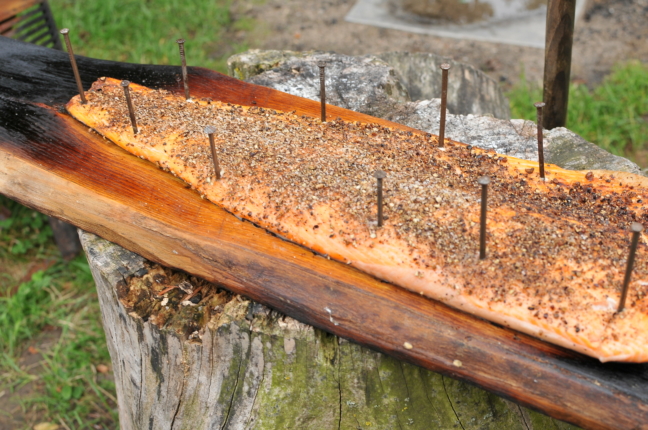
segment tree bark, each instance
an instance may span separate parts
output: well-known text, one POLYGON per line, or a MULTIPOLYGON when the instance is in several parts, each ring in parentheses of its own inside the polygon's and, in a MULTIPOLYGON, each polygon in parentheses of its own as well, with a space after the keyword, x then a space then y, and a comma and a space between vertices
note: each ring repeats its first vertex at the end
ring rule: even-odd
POLYGON ((422 429, 565 429, 573 427, 517 405, 478 388, 384 355, 296 321, 259 304, 186 274, 161 267, 92 234, 81 231, 80 236, 95 279, 115 377, 121 429, 148 429, 390 429, 399 428, 422 429))

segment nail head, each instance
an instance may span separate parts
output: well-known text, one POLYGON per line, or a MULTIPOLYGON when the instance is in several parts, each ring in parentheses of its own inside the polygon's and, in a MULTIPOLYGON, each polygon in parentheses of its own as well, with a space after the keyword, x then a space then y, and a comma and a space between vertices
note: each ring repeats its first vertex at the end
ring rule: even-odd
POLYGON ((321 60, 317 62, 318 67, 320 67, 321 68, 326 66, 326 62, 322 60, 321 60))
POLYGON ((204 132, 207 134, 212 134, 216 132, 217 131, 215 127, 210 125, 211 126, 207 126, 204 128, 204 132))
POLYGON ((477 180, 480 185, 486 185, 490 184, 491 181, 489 177, 485 176, 481 176, 483 177, 478 178, 478 180, 477 180))
POLYGON ((642 232, 643 230, 643 225, 639 223, 635 222, 634 221, 631 225, 631 230, 636 233, 642 232))
POLYGON ((385 171, 381 170, 376 170, 374 173, 374 177, 378 179, 384 179, 387 175, 385 171))
POLYGON ((182 39, 178 39, 177 38, 176 43, 181 44, 185 43, 185 40, 181 38, 182 39))
POLYGON ((69 29, 68 28, 64 28, 60 30, 60 34, 61 34, 65 35, 69 33, 69 29))
POLYGON ((121 82, 121 86, 124 87, 128 87, 130 85, 130 81, 126 80, 122 80, 121 82))
POLYGON ((538 102, 533 105, 537 108, 542 108, 546 105, 545 104, 544 102, 538 102))
POLYGON ((443 70, 449 70, 451 67, 452 66, 448 63, 444 63, 440 65, 440 68, 443 70))

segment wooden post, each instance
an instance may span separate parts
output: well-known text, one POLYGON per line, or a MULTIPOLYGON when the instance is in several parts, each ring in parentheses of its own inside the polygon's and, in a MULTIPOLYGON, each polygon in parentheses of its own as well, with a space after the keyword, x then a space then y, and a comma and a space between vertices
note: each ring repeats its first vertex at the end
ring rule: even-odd
POLYGON ((72 225, 52 217, 49 217, 49 223, 53 231, 55 242, 62 256, 66 260, 70 260, 76 256, 81 250, 81 245, 76 231, 76 227, 72 225))
POLYGON ((544 129, 551 129, 566 126, 569 90, 575 11, 576 0, 549 0, 547 9, 546 28, 545 60, 544 69, 543 100, 546 104, 543 125, 544 129))

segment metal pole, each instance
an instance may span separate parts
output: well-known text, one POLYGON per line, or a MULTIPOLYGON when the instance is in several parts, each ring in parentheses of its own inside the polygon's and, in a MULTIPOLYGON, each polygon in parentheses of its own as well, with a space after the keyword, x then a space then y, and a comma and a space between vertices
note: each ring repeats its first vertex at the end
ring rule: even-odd
POLYGON ((542 125, 543 119, 543 108, 546 104, 542 102, 539 102, 534 104, 537 110, 537 133, 538 153, 539 171, 541 179, 545 179, 544 159, 543 146, 543 129, 542 125))
POLYGON ((382 227, 383 225, 383 180, 386 176, 386 172, 380 170, 376 170, 373 177, 377 178, 377 223, 378 227, 382 227))
POLYGON ((481 186, 481 202, 480 225, 480 259, 482 260, 486 258, 486 234, 487 212, 487 208, 488 186, 491 182, 489 177, 479 177, 478 182, 481 186))
POLYGON ((82 83, 73 51, 70 40, 69 35, 69 29, 65 28, 60 30, 60 32, 64 37, 72 68, 82 104, 86 104, 87 102, 84 92, 82 83))
POLYGON ((323 61, 318 61, 318 65, 320 73, 319 78, 320 76, 320 89, 321 111, 321 122, 326 122, 326 94, 325 75, 325 71, 326 63, 323 61))
POLYGON ((439 137, 439 146, 444 147, 445 135, 446 111, 447 107, 447 99, 448 77, 448 71, 451 67, 449 63, 444 63, 439 66, 442 70, 442 86, 441 103, 440 114, 439 137))
POLYGON ((624 278, 621 297, 618 306, 617 313, 622 312, 625 306, 629 284, 631 279, 632 271, 635 259, 636 252, 640 235, 643 230, 643 225, 639 223, 634 222, 631 226, 632 236, 631 245, 627 262, 625 275, 624 278))
POLYGON ((549 0, 547 8, 546 29, 544 73, 543 94, 543 100, 546 104, 543 126, 546 130, 565 126, 567 118, 573 37, 576 0, 549 0))

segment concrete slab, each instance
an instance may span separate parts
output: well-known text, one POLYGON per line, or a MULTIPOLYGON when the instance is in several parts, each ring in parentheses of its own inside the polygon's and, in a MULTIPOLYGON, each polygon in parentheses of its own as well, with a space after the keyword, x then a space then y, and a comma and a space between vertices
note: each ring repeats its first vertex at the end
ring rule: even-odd
MULTIPOLYGON (((487 22, 464 25, 436 25, 401 14, 395 15, 390 13, 388 0, 358 0, 344 19, 349 22, 357 23, 421 34, 426 34, 444 37, 502 43, 533 47, 544 48, 545 43, 546 7, 544 6, 524 16, 515 19, 493 20, 487 22)), ((577 0, 576 7, 576 22, 583 11, 586 0, 577 0)))

